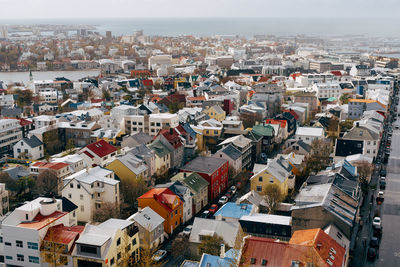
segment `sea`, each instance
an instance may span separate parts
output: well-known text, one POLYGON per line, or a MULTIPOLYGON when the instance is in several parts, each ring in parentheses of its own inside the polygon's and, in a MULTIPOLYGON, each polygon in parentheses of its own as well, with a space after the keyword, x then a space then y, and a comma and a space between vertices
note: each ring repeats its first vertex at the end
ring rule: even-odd
POLYGON ((325 18, 321 17, 309 18, 292 18, 248 17, 246 18, 118 18, 96 19, 30 19, 20 20, 0 19, 0 25, 25 24, 30 24, 95 25, 98 32, 103 34, 107 31, 111 31, 114 36, 128 35, 133 33, 138 30, 143 30, 145 35, 172 36, 187 35, 200 36, 223 35, 236 35, 242 37, 251 38, 255 35, 275 35, 279 36, 308 35, 328 36, 331 35, 356 35, 390 37, 400 37, 400 32, 398 29, 400 18, 325 18))
MULTIPOLYGON (((55 78, 64 77, 72 81, 75 81, 87 77, 98 76, 101 72, 98 70, 80 70, 78 71, 33 71, 32 74, 34 80, 54 80, 55 78)), ((25 84, 29 81, 30 76, 29 78, 30 72, 0 72, 0 80, 8 84, 15 82, 21 82, 25 84)))

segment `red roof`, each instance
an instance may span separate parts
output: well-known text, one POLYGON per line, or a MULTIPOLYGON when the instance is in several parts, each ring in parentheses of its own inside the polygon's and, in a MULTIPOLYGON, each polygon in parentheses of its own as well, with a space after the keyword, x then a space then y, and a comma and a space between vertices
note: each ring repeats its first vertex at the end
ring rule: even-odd
POLYGON ((82 152, 88 156, 88 157, 93 158, 95 157, 90 153, 87 151, 82 152))
POLYGON ((164 129, 159 132, 158 135, 162 134, 172 146, 176 149, 182 146, 182 143, 179 134, 175 129, 171 128, 170 130, 166 130, 164 129))
POLYGON ((100 103, 105 101, 105 99, 93 99, 92 98, 91 103, 100 103))
POLYGON ((25 126, 31 124, 33 124, 33 122, 25 119, 23 118, 19 118, 21 119, 18 119, 20 123, 21 126, 25 126))
POLYGON ((187 97, 187 100, 193 101, 200 100, 204 100, 202 101, 206 100, 205 96, 198 96, 196 97, 187 97))
POLYGON ((268 78, 264 76, 263 76, 259 78, 258 82, 261 82, 259 83, 264 82, 268 82, 269 78, 268 78))
POLYGON ((44 162, 35 162, 33 165, 33 166, 38 167, 45 169, 59 170, 68 166, 69 166, 69 164, 61 162, 54 162, 50 163, 44 162))
MULTIPOLYGON (((105 141, 104 140, 100 140, 96 142, 88 145, 87 144, 86 148, 101 158, 114 152, 117 150, 116 148, 105 141)), ((85 154, 87 154, 86 152, 85 154)))
POLYGON ((342 76, 342 75, 341 71, 331 71, 332 74, 336 76, 342 76))
POLYGON ((58 224, 60 225, 53 226, 49 228, 44 238, 45 241, 48 241, 60 244, 68 244, 72 241, 75 241, 79 236, 79 234, 83 232, 85 227, 83 226, 75 226, 69 227, 62 225, 64 224, 58 224))
POLYGON ((56 211, 51 214, 46 216, 45 216, 39 213, 39 214, 35 216, 35 217, 32 221, 28 222, 23 222, 18 225, 18 227, 21 227, 34 229, 39 230, 46 226, 50 224, 67 214, 69 214, 66 212, 56 211))
POLYGON ((286 128, 287 121, 285 120, 280 120, 270 119, 266 119, 266 123, 269 124, 280 124, 281 128, 286 128))
POLYGON ((293 115, 296 120, 300 119, 299 118, 298 114, 294 111, 291 109, 287 110, 284 110, 284 112, 287 112, 293 115))

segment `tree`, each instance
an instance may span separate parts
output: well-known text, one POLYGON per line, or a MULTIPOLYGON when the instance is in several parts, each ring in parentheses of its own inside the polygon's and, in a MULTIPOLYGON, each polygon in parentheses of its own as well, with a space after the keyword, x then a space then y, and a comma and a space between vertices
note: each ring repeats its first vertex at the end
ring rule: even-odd
POLYGON ((278 185, 276 184, 268 184, 263 191, 263 194, 265 199, 266 205, 269 211, 269 214, 273 214, 276 210, 278 206, 282 201, 284 198, 284 196, 281 191, 278 185))
POLYGON ((162 262, 156 262, 152 260, 153 255, 156 250, 156 248, 151 246, 151 228, 150 224, 144 228, 146 228, 146 229, 143 233, 140 239, 140 258, 139 262, 135 264, 135 266, 140 267, 160 267, 162 266, 162 262))
POLYGON ((51 193, 55 195, 58 195, 58 179, 57 175, 53 172, 49 170, 45 170, 45 171, 39 174, 36 181, 36 189, 39 194, 49 194, 51 193))
POLYGON ((58 243, 55 238, 56 236, 56 230, 54 227, 50 227, 47 234, 45 235, 48 237, 47 240, 43 240, 41 246, 41 257, 43 261, 47 263, 47 266, 55 267, 68 265, 68 258, 67 254, 68 252, 68 248, 63 244, 58 243))
POLYGON ((74 140, 72 139, 70 139, 67 141, 66 148, 68 154, 72 154, 75 147, 74 140))
POLYGON ((18 106, 22 108, 22 107, 31 105, 32 103, 32 92, 29 90, 23 90, 17 89, 14 93, 18 95, 17 104, 18 106))
POLYGON ((342 94, 339 99, 342 105, 344 104, 348 104, 350 98, 349 94, 342 94))
POLYGON ((109 91, 108 91, 104 89, 102 91, 102 98, 106 100, 106 101, 110 101, 111 99, 111 97, 109 91))
POLYGON ((212 255, 220 255, 221 244, 225 244, 225 247, 228 248, 228 247, 225 243, 222 237, 221 237, 216 234, 215 235, 205 236, 203 236, 201 242, 198 247, 200 254, 206 253, 212 255))
POLYGON ((371 164, 367 161, 360 161, 355 164, 357 167, 358 179, 361 186, 361 189, 364 195, 368 192, 369 183, 373 170, 373 165, 371 164))
POLYGON ((321 170, 326 168, 329 165, 330 161, 331 145, 329 141, 322 140, 318 139, 316 139, 312 142, 311 146, 311 150, 310 157, 307 162, 307 168, 311 171, 317 172, 321 170))
POLYGON ((4 183, 6 187, 6 190, 14 191, 14 192, 18 191, 18 186, 16 180, 12 179, 7 172, 0 172, 0 183, 4 183))
POLYGON ((133 178, 131 179, 124 179, 120 181, 120 191, 123 203, 122 207, 121 214, 123 217, 131 215, 132 213, 137 211, 137 198, 147 192, 149 188, 148 187, 145 182, 142 178, 133 178))
POLYGON ((93 215, 93 216, 92 220, 95 222, 103 222, 111 218, 120 218, 120 210, 118 206, 115 203, 107 202, 100 205, 102 206, 98 209, 96 211, 93 215))
POLYGON ((181 236, 183 237, 178 237, 173 240, 172 245, 172 256, 175 257, 183 256, 185 258, 191 258, 192 256, 190 252, 189 245, 189 241, 187 236, 181 236))

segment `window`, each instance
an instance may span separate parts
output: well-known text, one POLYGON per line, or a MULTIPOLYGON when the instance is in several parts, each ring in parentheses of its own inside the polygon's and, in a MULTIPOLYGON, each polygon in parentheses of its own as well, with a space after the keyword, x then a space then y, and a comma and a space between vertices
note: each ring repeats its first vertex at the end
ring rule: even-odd
POLYGON ((70 185, 70 188, 74 188, 74 184, 72 182, 70 185))
POLYGON ((1 235, 0 239, 0 243, 3 243, 3 237, 1 235))
POLYGON ((120 251, 117 255, 117 260, 120 260, 121 258, 121 253, 120 251))
POLYGON ((29 249, 39 250, 38 249, 38 243, 32 242, 27 242, 27 245, 29 249))
POLYGON ((20 254, 17 254, 17 260, 20 261, 24 261, 24 255, 20 254))
POLYGON ((121 238, 118 238, 117 241, 117 246, 119 246, 121 242, 121 238))
POLYGON ((132 246, 134 246, 138 243, 137 242, 136 238, 133 238, 132 241, 132 246))
POLYGON ((16 246, 22 248, 23 246, 23 241, 16 240, 16 246))
POLYGON ((259 182, 262 182, 263 181, 263 177, 261 176, 259 176, 259 182))
POLYGON ((13 245, 9 242, 5 242, 5 245, 7 246, 11 246, 13 245))
POLYGON ((95 246, 83 245, 78 246, 80 247, 80 252, 91 254, 97 254, 97 248, 95 246))
POLYGON ((262 266, 267 266, 267 262, 269 262, 265 259, 262 259, 261 267, 262 266))
POLYGON ((110 264, 111 266, 114 265, 115 261, 114 257, 110 260, 110 264))
POLYGON ((97 209, 100 209, 101 208, 101 204, 97 203, 96 206, 97 209))
POLYGON ((72 194, 70 192, 68 195, 69 196, 67 197, 71 199, 72 198, 72 194))
POLYGON ((80 189, 81 187, 81 185, 79 184, 77 184, 77 188, 80 189))
POLYGON ((261 192, 262 190, 262 186, 257 186, 256 189, 257 192, 261 192))
POLYGON ((6 259, 9 260, 13 260, 13 257, 11 256, 6 256, 6 259))
POLYGON ((250 262, 251 264, 255 264, 256 262, 256 258, 251 258, 250 262))
POLYGON ((274 183, 274 179, 271 177, 269 182, 272 184, 274 183))
POLYGON ((81 193, 80 198, 80 200, 83 200, 83 195, 81 193))
POLYGON ((39 257, 29 256, 29 261, 30 263, 34 263, 38 264, 39 262, 39 257))
POLYGON ((84 212, 84 206, 82 205, 80 206, 81 212, 84 212))
POLYGON ((214 134, 218 135, 216 134, 218 134, 218 131, 216 130, 214 130, 214 134))

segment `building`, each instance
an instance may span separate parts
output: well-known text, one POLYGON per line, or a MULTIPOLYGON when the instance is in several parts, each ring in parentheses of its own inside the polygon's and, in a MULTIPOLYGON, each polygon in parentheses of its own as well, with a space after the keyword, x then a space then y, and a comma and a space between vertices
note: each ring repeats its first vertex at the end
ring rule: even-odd
POLYGON ((133 115, 125 116, 124 121, 125 119, 124 127, 125 133, 128 134, 134 133, 143 132, 152 136, 156 136, 158 132, 162 129, 167 129, 174 128, 179 125, 179 118, 177 114, 163 113, 157 113, 159 114, 141 115, 133 115))
POLYGON ((194 215, 200 212, 208 203, 208 182, 198 174, 194 172, 193 173, 182 172, 175 174, 175 176, 171 178, 171 181, 180 181, 184 185, 191 191, 192 197, 192 214, 194 215))
POLYGON ((316 92, 316 95, 318 99, 324 99, 335 98, 337 101, 343 93, 343 90, 338 83, 317 83, 312 86, 311 91, 316 92))
POLYGON ((5 154, 12 155, 13 153, 13 147, 16 143, 22 139, 22 133, 20 124, 18 120, 16 119, 1 119, 0 122, 0 155, 2 156, 7 155, 5 154))
POLYGON ((4 216, 5 214, 9 212, 9 193, 7 189, 6 191, 5 183, 0 183, 0 216, 4 216))
POLYGON ((298 127, 295 134, 294 139, 298 141, 300 140, 309 145, 311 145, 314 140, 321 140, 321 141, 325 140, 325 133, 323 128, 311 127, 298 127))
POLYGON ((224 120, 225 120, 226 114, 225 112, 220 106, 214 105, 203 111, 210 119, 214 119, 221 122, 224 120))
POLYGON ((289 240, 292 234, 291 227, 291 217, 289 216, 276 215, 260 213, 256 213, 249 215, 245 215, 240 218, 239 222, 243 230, 246 235, 250 235, 277 239, 287 241, 289 240))
POLYGON ((365 65, 355 65, 354 67, 353 65, 349 73, 349 74, 354 77, 363 77, 370 76, 371 74, 371 68, 369 66, 365 65))
POLYGON ((197 145, 198 149, 202 151, 207 150, 214 152, 217 150, 217 144, 223 130, 223 124, 220 122, 214 119, 208 119, 210 120, 205 120, 200 122, 196 125, 190 125, 190 126, 196 133, 197 141, 197 145))
POLYGON ((225 139, 224 141, 219 144, 219 145, 224 147, 230 144, 234 147, 240 152, 241 156, 241 168, 244 169, 250 170, 252 166, 251 156, 252 148, 252 140, 243 136, 244 135, 238 135, 233 137, 225 139))
POLYGON ((220 158, 227 160, 228 160, 229 164, 229 167, 231 171, 229 174, 233 177, 232 178, 239 174, 243 170, 242 165, 242 155, 240 151, 232 145, 230 144, 225 146, 219 150, 214 154, 213 153, 213 157, 220 158))
POLYGON ((208 200, 212 201, 219 197, 228 187, 228 172, 229 164, 227 160, 219 158, 211 157, 203 157, 201 156, 194 159, 181 168, 181 172, 196 172, 201 176, 209 183, 208 188, 208 200))
POLYGON ((386 105, 383 104, 376 100, 366 99, 349 99, 348 106, 348 118, 351 119, 359 119, 363 116, 365 111, 370 111, 374 110, 384 114, 386 113, 387 109, 386 105))
POLYGON ((183 163, 184 151, 184 146, 181 137, 179 133, 176 129, 172 128, 168 129, 170 130, 160 130, 159 132, 155 138, 155 140, 158 140, 168 147, 168 149, 172 151, 171 156, 171 168, 175 168, 176 169, 181 167, 183 163))
POLYGON ((167 234, 171 235, 179 225, 183 223, 183 203, 177 195, 173 193, 170 189, 166 188, 153 188, 138 198, 138 205, 140 209, 144 209, 145 207, 149 207, 162 217, 164 218, 164 229, 167 234))
POLYGON ((155 140, 154 142, 149 145, 148 144, 148 148, 154 151, 155 155, 155 169, 154 173, 159 176, 164 174, 168 172, 168 171, 171 167, 171 160, 173 151, 171 150, 159 140, 155 140))
POLYGON ((92 143, 92 136, 93 132, 100 129, 100 125, 99 125, 95 122, 77 121, 74 121, 70 122, 61 122, 57 124, 58 128, 64 130, 65 140, 73 140, 75 146, 78 147, 84 147, 92 143))
POLYGON ((218 210, 214 215, 214 217, 218 220, 239 222, 239 219, 243 216, 248 216, 256 212, 256 207, 251 204, 243 203, 228 202, 218 209, 218 210))
POLYGON ((75 226, 77 223, 75 211, 77 206, 66 199, 53 199, 40 197, 17 208, 3 219, 1 231, 2 242, 0 248, 4 257, 4 263, 9 266, 25 266, 29 267, 38 266, 43 263, 40 253, 40 249, 41 243, 45 236, 49 227, 61 224, 68 226, 75 226))
POLYGON ((165 221, 162 217, 149 207, 144 207, 146 208, 140 210, 128 218, 129 221, 133 221, 139 230, 140 245, 143 247, 156 248, 164 242, 165 235, 164 230, 164 221, 165 221))
POLYGON ((130 179, 139 179, 148 180, 150 177, 150 170, 146 164, 145 160, 137 156, 132 153, 126 153, 128 154, 118 156, 116 159, 106 166, 106 168, 112 170, 115 174, 120 180, 127 181, 130 179))
POLYGON ((139 237, 139 230, 132 221, 117 219, 110 219, 98 225, 87 225, 85 229, 81 234, 79 238, 76 242, 76 249, 73 254, 73 266, 91 266, 95 267, 106 266, 126 266, 130 262, 139 260, 139 250, 140 246, 139 237))
POLYGON ((115 158, 118 153, 117 149, 116 148, 105 141, 101 140, 94 143, 88 145, 80 150, 79 153, 84 159, 88 167, 89 166, 104 166, 109 162, 110 162, 115 158))
POLYGON ((17 143, 13 146, 14 156, 15 158, 19 158, 35 160, 39 159, 43 157, 44 157, 44 147, 42 142, 35 136, 31 136, 23 139, 17 143))

